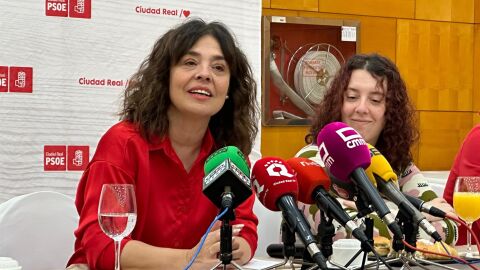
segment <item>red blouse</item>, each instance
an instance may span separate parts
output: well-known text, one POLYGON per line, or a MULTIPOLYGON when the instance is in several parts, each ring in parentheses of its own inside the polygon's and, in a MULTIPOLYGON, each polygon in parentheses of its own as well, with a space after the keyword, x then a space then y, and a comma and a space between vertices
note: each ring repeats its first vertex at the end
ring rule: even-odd
MULTIPOLYGON (((476 125, 467 135, 456 157, 448 178, 445 188, 443 196, 446 200, 448 202, 453 205, 453 194, 457 176, 480 176, 480 125, 476 125)), ((457 241, 457 245, 461 245, 466 244, 466 228, 463 226, 459 226, 459 240, 457 241)), ((480 220, 477 220, 472 227, 476 235, 480 238, 480 220)), ((472 244, 474 244, 474 240, 472 236, 472 244)))
MULTIPOLYGON (((74 253, 67 264, 87 263, 91 269, 114 269, 114 241, 104 234, 99 226, 97 212, 102 183, 134 183, 137 202, 137 222, 132 234, 122 241, 122 247, 130 240, 135 239, 154 246, 183 249, 194 248, 220 210, 202 193, 202 179, 204 175, 204 161, 215 150, 213 138, 209 131, 205 134, 199 154, 190 171, 186 171, 171 145, 169 138, 155 139, 150 144, 145 140, 131 123, 121 122, 110 128, 100 140, 94 156, 84 173, 79 183, 76 196, 76 206, 80 216, 79 226, 75 232, 76 240, 74 253)), ((258 219, 253 213, 254 194, 235 209, 236 219, 232 224, 245 224, 240 234, 249 244, 253 255, 257 246, 257 229, 258 219)))

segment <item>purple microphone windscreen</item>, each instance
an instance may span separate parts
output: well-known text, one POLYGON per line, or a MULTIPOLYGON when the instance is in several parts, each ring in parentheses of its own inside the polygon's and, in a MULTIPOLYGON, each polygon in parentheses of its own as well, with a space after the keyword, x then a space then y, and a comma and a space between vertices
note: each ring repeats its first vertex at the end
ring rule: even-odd
POLYGON ((349 177, 354 170, 358 168, 367 169, 370 165, 371 161, 369 149, 365 141, 358 132, 349 126, 342 122, 333 122, 326 125, 319 133, 317 139, 317 145, 319 145, 319 154, 326 167, 327 167, 331 175, 342 181, 349 182, 351 181, 349 177))

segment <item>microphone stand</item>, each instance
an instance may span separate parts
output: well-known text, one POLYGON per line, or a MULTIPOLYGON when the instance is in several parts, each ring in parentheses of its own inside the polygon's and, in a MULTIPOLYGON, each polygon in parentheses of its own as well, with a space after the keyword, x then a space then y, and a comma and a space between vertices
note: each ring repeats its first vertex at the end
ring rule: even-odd
MULTIPOLYGON (((403 261, 404 265, 401 269, 407 268, 411 269, 408 264, 411 263, 424 269, 430 269, 422 264, 424 264, 442 268, 447 269, 454 270, 456 269, 451 267, 423 259, 417 258, 415 255, 415 250, 408 247, 408 246, 404 248, 406 252, 403 254, 403 261)), ((410 244, 411 246, 416 247, 416 237, 418 234, 418 228, 419 230, 418 224, 414 224, 414 222, 400 211, 398 212, 399 219, 404 228, 405 234, 406 242, 410 244)))
MULTIPOLYGON (((315 263, 314 263, 308 251, 308 247, 304 247, 303 260, 295 260, 294 258, 296 251, 295 245, 294 244, 296 239, 295 234, 294 228, 291 228, 286 221, 287 216, 284 215, 282 223, 282 240, 284 243, 284 248, 283 250, 285 259, 284 262, 262 269, 264 270, 273 269, 290 263, 291 269, 295 270, 294 264, 302 264, 302 270, 304 266, 312 266, 313 264, 312 270, 319 266, 315 263)), ((305 224, 309 224, 302 215, 300 216, 303 217, 305 224)))
MULTIPOLYGON (((372 207, 366 203, 368 200, 365 194, 357 189, 357 195, 354 201, 357 207, 358 215, 357 213, 357 218, 361 218, 365 217, 364 219, 365 229, 365 233, 368 239, 370 246, 373 247, 373 220, 367 216, 374 211, 372 207)), ((371 264, 366 264, 368 257, 368 253, 372 249, 366 244, 361 242, 361 249, 349 260, 345 266, 348 267, 363 251, 363 255, 362 264, 358 267, 354 268, 355 270, 368 268, 371 264)))
MULTIPOLYGON (((357 207, 358 213, 357 218, 361 218, 364 217, 365 233, 368 239, 368 243, 361 243, 361 248, 351 259, 344 267, 348 267, 363 251, 363 255, 362 264, 358 267, 354 268, 354 270, 362 270, 380 264, 378 256, 376 262, 365 264, 368 258, 368 254, 372 249, 374 247, 373 234, 374 220, 366 216, 374 211, 371 206, 366 203, 368 201, 365 194, 357 191, 357 197, 355 203, 357 207)), ((386 264, 381 258, 382 264, 386 264)))
MULTIPOLYGON (((401 239, 395 236, 392 242, 392 247, 394 251, 391 257, 385 260, 385 264, 391 264, 399 262, 403 264, 400 270, 407 269, 412 269, 410 265, 413 265, 426 270, 431 269, 424 265, 424 264, 442 268, 451 270, 455 270, 455 268, 450 267, 440 264, 426 260, 417 258, 415 256, 415 250, 405 246, 401 239)), ((412 246, 416 248, 416 242, 419 228, 417 224, 401 211, 399 211, 396 217, 404 233, 405 237, 405 241, 412 246)))
POLYGON ((223 265, 222 269, 226 270, 229 264, 233 265, 236 269, 243 270, 243 268, 231 259, 233 258, 232 251, 232 227, 230 221, 235 220, 235 214, 233 208, 228 206, 231 206, 231 204, 225 203, 227 206, 224 206, 224 203, 222 201, 222 208, 220 211, 220 213, 227 209, 227 212, 221 217, 222 223, 220 231, 220 257, 219 255, 220 262, 209 270, 213 270, 222 265, 223 265))
POLYGON ((296 239, 295 234, 289 227, 285 220, 282 218, 281 228, 281 232, 283 245, 283 249, 284 261, 279 263, 263 269, 263 270, 267 270, 274 269, 285 266, 285 265, 289 264, 292 270, 295 270, 294 264, 298 263, 299 265, 302 261, 295 260, 295 256, 296 250, 295 243, 296 239))
MULTIPOLYGON (((333 253, 332 244, 333 246, 333 238, 335 235, 335 228, 333 224, 333 218, 326 211, 320 210, 321 220, 318 226, 317 231, 317 236, 318 240, 321 245, 321 251, 325 258, 330 258, 333 253)), ((349 269, 345 267, 332 261, 328 260, 331 264, 341 269, 349 269)), ((318 267, 314 268, 318 270, 318 267)), ((313 268, 309 268, 309 270, 311 269, 313 268)))
MULTIPOLYGON (((355 270, 358 269, 363 269, 367 268, 372 264, 366 264, 368 257, 368 253, 371 249, 369 246, 364 243, 361 243, 361 249, 349 260, 345 266, 346 267, 348 267, 363 251, 363 255, 362 264, 358 267, 354 268, 355 270)), ((370 217, 365 217, 364 219, 365 229, 365 233, 368 238, 369 245, 373 247, 373 223, 374 225, 373 219, 369 218, 370 217)))
MULTIPOLYGON (((358 213, 356 217, 359 218, 366 217, 366 216, 374 211, 372 207, 366 202, 368 202, 368 198, 365 196, 367 195, 362 192, 357 190, 357 195, 354 201, 357 208, 357 211, 358 213)), ((372 234, 372 238, 373 240, 373 236, 372 234)))
MULTIPOLYGON (((418 266, 421 268, 426 269, 423 265, 418 264, 411 259, 407 252, 405 252, 405 246, 401 238, 395 235, 394 234, 392 242, 392 247, 394 251, 390 254, 387 254, 388 258, 381 263, 391 265, 399 262, 403 264, 401 269, 408 268, 406 269, 411 269, 409 262, 418 266)), ((414 232, 414 226, 413 222, 408 222, 407 217, 400 210, 397 214, 396 219, 401 227, 403 232, 405 236, 405 240, 410 244, 416 245, 416 232, 413 237, 414 244, 412 244, 412 236, 414 232)))
POLYGON ((329 258, 332 254, 333 252, 332 248, 333 242, 333 238, 335 235, 335 228, 333 224, 333 219, 331 218, 327 218, 327 213, 326 215, 325 211, 320 210, 321 220, 321 221, 318 226, 317 231, 317 239, 321 246, 321 251, 323 255, 325 258, 329 258))
MULTIPOLYGON (((324 210, 319 209, 320 211, 321 220, 317 228, 317 240, 321 246, 320 248, 322 253, 325 258, 329 258, 333 252, 332 248, 333 242, 333 238, 335 235, 335 228, 333 224, 333 218, 329 216, 328 212, 322 211, 324 210)), ((320 268, 316 265, 307 268, 309 265, 304 263, 302 266, 302 269, 312 270, 320 268)), ((349 269, 336 263, 329 260, 330 263, 340 269, 344 270, 349 269)), ((304 262, 309 259, 308 253, 304 253, 304 262)))

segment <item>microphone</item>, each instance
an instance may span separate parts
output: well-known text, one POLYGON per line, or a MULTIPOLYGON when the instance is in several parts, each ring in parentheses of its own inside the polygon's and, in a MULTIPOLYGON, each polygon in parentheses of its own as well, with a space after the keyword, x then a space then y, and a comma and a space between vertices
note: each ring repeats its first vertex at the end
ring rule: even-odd
POLYGON ((250 169, 247 161, 244 155, 237 147, 233 146, 228 146, 221 148, 216 151, 209 156, 206 160, 204 165, 204 169, 205 175, 209 174, 212 170, 219 166, 226 159, 231 159, 234 164, 246 175, 249 176, 250 174, 250 169))
POLYGON ((325 212, 328 216, 333 218, 349 231, 357 239, 367 246, 368 239, 363 230, 358 227, 351 219, 349 215, 344 211, 339 202, 328 193, 330 186, 330 179, 319 164, 306 158, 298 157, 287 160, 287 163, 295 170, 299 186, 298 200, 304 203, 309 204, 316 203, 319 209, 325 212))
POLYGON ((233 209, 243 202, 252 194, 251 183, 249 176, 249 169, 244 157, 240 150, 234 146, 229 146, 219 149, 208 157, 205 163, 204 168, 206 176, 203 179, 203 192, 218 208, 222 209, 226 208, 233 209))
POLYGON ((297 235, 302 241, 315 263, 322 269, 327 269, 326 261, 319 249, 316 241, 310 230, 308 223, 303 215, 296 206, 296 198, 298 194, 298 185, 297 180, 291 167, 286 162, 281 159, 272 157, 267 157, 257 161, 253 167, 252 172, 252 176, 253 186, 260 202, 268 209, 274 211, 282 211, 282 214, 291 231, 295 231, 297 235))
MULTIPOLYGON (((370 181, 364 170, 370 165, 371 160, 369 151, 365 141, 356 130, 341 122, 332 122, 324 127, 317 136, 317 145, 319 145, 319 155, 329 171, 338 181, 348 185, 354 184, 360 191, 356 190, 355 193, 361 195, 363 194, 374 207, 378 215, 398 238, 403 239, 403 234, 399 225, 381 197, 377 190, 370 181)), ((341 188, 333 186, 334 191, 339 190, 341 188)), ((353 198, 358 200, 356 194, 353 198)), ((342 191, 338 195, 342 197, 342 191)))
POLYGON ((405 194, 403 194, 410 203, 417 209, 425 213, 427 213, 433 216, 445 219, 447 216, 446 212, 445 212, 438 208, 430 205, 424 201, 416 197, 414 197, 404 193, 405 194))
POLYGON ((371 165, 366 169, 366 173, 369 177, 371 181, 376 183, 378 189, 386 198, 395 203, 406 216, 411 217, 412 221, 417 224, 434 239, 437 241, 442 241, 441 237, 436 230, 418 210, 418 209, 413 206, 400 190, 397 184, 397 176, 393 171, 391 166, 383 155, 374 147, 368 144, 371 157, 371 165))

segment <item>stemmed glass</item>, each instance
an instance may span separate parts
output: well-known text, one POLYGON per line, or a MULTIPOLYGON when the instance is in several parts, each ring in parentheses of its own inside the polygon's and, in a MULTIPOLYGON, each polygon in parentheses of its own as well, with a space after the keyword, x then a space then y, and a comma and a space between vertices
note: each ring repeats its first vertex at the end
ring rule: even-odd
MULTIPOLYGON (((471 230, 473 222, 480 218, 480 207, 477 206, 480 205, 480 176, 463 176, 461 177, 457 177, 457 179, 453 196, 453 205, 456 212, 467 224, 467 225, 471 230)), ((471 234, 469 230, 467 230, 467 246, 466 257, 473 257, 473 254, 471 244, 471 234)))
POLYGON ((114 240, 115 248, 115 270, 120 270, 120 248, 121 240, 132 232, 136 222, 137 214, 135 193, 133 185, 129 184, 103 184, 98 209, 98 218, 100 226, 104 233, 114 240))

